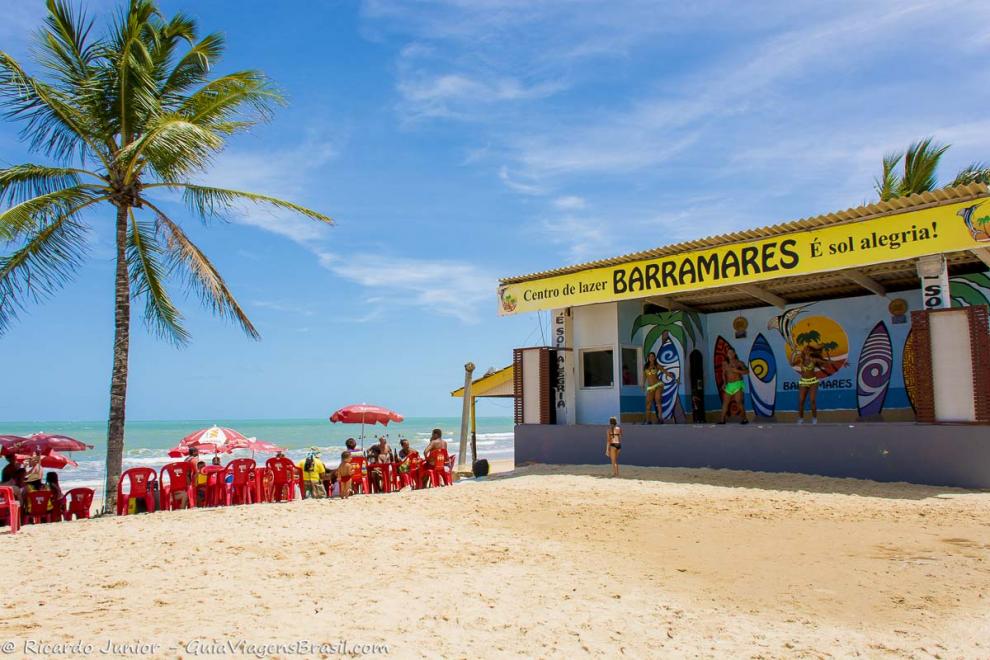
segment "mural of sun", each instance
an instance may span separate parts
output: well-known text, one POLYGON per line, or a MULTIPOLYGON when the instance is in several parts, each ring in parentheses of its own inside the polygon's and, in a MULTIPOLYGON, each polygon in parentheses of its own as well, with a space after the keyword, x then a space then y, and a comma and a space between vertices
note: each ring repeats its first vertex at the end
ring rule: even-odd
MULTIPOLYGON (((827 378, 838 371, 847 364, 849 350, 848 337, 844 329, 834 320, 825 316, 810 316, 801 318, 792 326, 790 339, 799 348, 807 344, 822 350, 822 356, 828 363, 816 373, 818 378, 827 378)), ((793 352, 792 345, 787 345, 786 350, 788 363, 792 364, 793 352)), ((800 370, 792 365, 795 371, 800 370)))

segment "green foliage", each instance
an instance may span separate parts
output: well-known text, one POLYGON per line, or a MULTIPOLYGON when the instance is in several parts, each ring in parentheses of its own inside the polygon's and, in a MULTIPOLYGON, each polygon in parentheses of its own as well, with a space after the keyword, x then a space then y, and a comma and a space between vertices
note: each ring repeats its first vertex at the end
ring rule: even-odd
POLYGON ((696 312, 676 311, 667 311, 658 313, 644 314, 637 317, 634 321, 631 332, 630 337, 634 337, 639 330, 647 327, 651 328, 644 339, 643 349, 645 354, 651 351, 653 346, 662 338, 665 333, 676 339, 686 349, 688 339, 693 343, 697 343, 698 339, 703 336, 703 331, 700 317, 696 312))
POLYGON ((203 173, 229 137, 268 119, 284 99, 262 72, 248 70, 214 76, 224 49, 224 38, 216 33, 200 37, 196 22, 184 13, 165 18, 152 0, 127 0, 104 34, 97 36, 91 20, 70 0, 47 0, 48 15, 38 36, 32 75, 8 54, 0 51, 0 110, 5 118, 23 123, 22 137, 30 148, 54 160, 53 164, 24 164, 0 169, 0 241, 7 242, 10 254, 0 259, 0 335, 26 303, 47 296, 72 278, 82 257, 86 224, 80 211, 106 201, 128 213, 126 257, 131 296, 144 301, 144 317, 153 332, 182 345, 189 337, 168 291, 170 284, 183 283, 217 314, 235 320, 251 337, 258 335, 212 263, 160 209, 149 195, 161 188, 182 192, 190 212, 204 221, 229 211, 237 203, 264 204, 332 225, 332 218, 297 204, 265 195, 195 185, 188 178, 203 173))
MULTIPOLYGON (((874 189, 881 201, 888 201, 895 198, 934 190, 938 188, 937 171, 941 159, 950 146, 934 142, 933 138, 928 137, 910 145, 904 154, 892 153, 885 155, 882 161, 881 175, 874 179, 874 189), (896 171, 900 164, 904 164, 900 172, 896 171)), ((976 183, 990 184, 990 166, 980 162, 974 162, 959 172, 948 186, 955 186, 976 183)))

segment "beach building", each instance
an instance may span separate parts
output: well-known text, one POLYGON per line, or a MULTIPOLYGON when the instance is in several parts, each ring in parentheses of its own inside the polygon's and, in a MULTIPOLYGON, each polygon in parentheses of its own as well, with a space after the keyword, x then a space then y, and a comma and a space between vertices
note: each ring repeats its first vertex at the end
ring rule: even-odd
POLYGON ((623 462, 641 465, 700 466, 783 471, 990 488, 990 340, 987 310, 990 296, 990 195, 986 186, 974 183, 789 222, 714 236, 617 257, 501 279, 498 295, 500 315, 548 311, 552 321, 552 345, 515 350, 513 365, 516 462, 584 463, 604 461, 604 426, 613 415, 624 424, 623 462), (801 373, 793 361, 806 345, 821 359, 816 368, 818 424, 796 425, 801 373), (726 386, 722 365, 731 351, 750 367, 744 381, 744 411, 734 406, 727 425, 717 426, 726 386), (664 369, 658 406, 663 425, 645 425, 644 361, 652 351, 664 369))

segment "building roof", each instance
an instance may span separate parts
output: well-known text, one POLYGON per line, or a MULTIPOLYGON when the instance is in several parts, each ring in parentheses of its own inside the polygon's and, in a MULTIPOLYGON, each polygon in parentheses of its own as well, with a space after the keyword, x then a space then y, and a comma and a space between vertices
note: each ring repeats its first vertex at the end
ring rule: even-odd
MULTIPOLYGON (((471 397, 513 397, 513 367, 510 365, 502 369, 490 373, 472 381, 471 397)), ((463 387, 452 392, 451 397, 463 397, 463 387)))
MULTIPOLYGON (((852 208, 845 210, 763 227, 744 230, 692 240, 619 256, 518 276, 500 279, 501 284, 512 284, 572 273, 605 266, 611 266, 646 259, 656 258, 693 250, 712 248, 740 242, 768 238, 799 231, 811 230, 822 227, 866 220, 989 196, 988 187, 984 184, 962 185, 852 208)), ((828 279, 829 273, 788 279, 801 280, 828 279)), ((979 260, 963 255, 961 259, 974 262, 979 260)), ((694 292, 690 297, 695 300, 700 292, 694 292)))

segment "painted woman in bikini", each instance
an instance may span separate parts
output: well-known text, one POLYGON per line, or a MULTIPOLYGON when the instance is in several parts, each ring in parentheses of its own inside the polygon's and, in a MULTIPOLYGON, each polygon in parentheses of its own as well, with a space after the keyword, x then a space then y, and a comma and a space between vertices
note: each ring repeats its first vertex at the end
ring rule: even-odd
POLYGON ((661 398, 663 387, 661 376, 666 375, 668 371, 658 363, 656 353, 650 352, 647 357, 647 361, 644 367, 644 385, 646 401, 646 407, 644 423, 651 424, 651 404, 655 406, 658 423, 662 423, 662 407, 661 398))
POLYGON ((719 424, 725 424, 730 407, 732 402, 736 402, 742 412, 742 424, 747 424, 748 420, 746 416, 744 400, 744 386, 742 377, 750 372, 748 366, 739 359, 734 349, 728 348, 726 358, 722 365, 724 380, 724 391, 723 404, 719 424))
POLYGON ((812 419, 811 424, 817 424, 817 409, 816 398, 819 381, 817 371, 828 363, 822 358, 821 351, 807 344, 802 347, 800 351, 795 353, 791 364, 799 369, 799 395, 798 424, 802 424, 804 420, 804 413, 805 401, 810 398, 810 406, 812 419))

